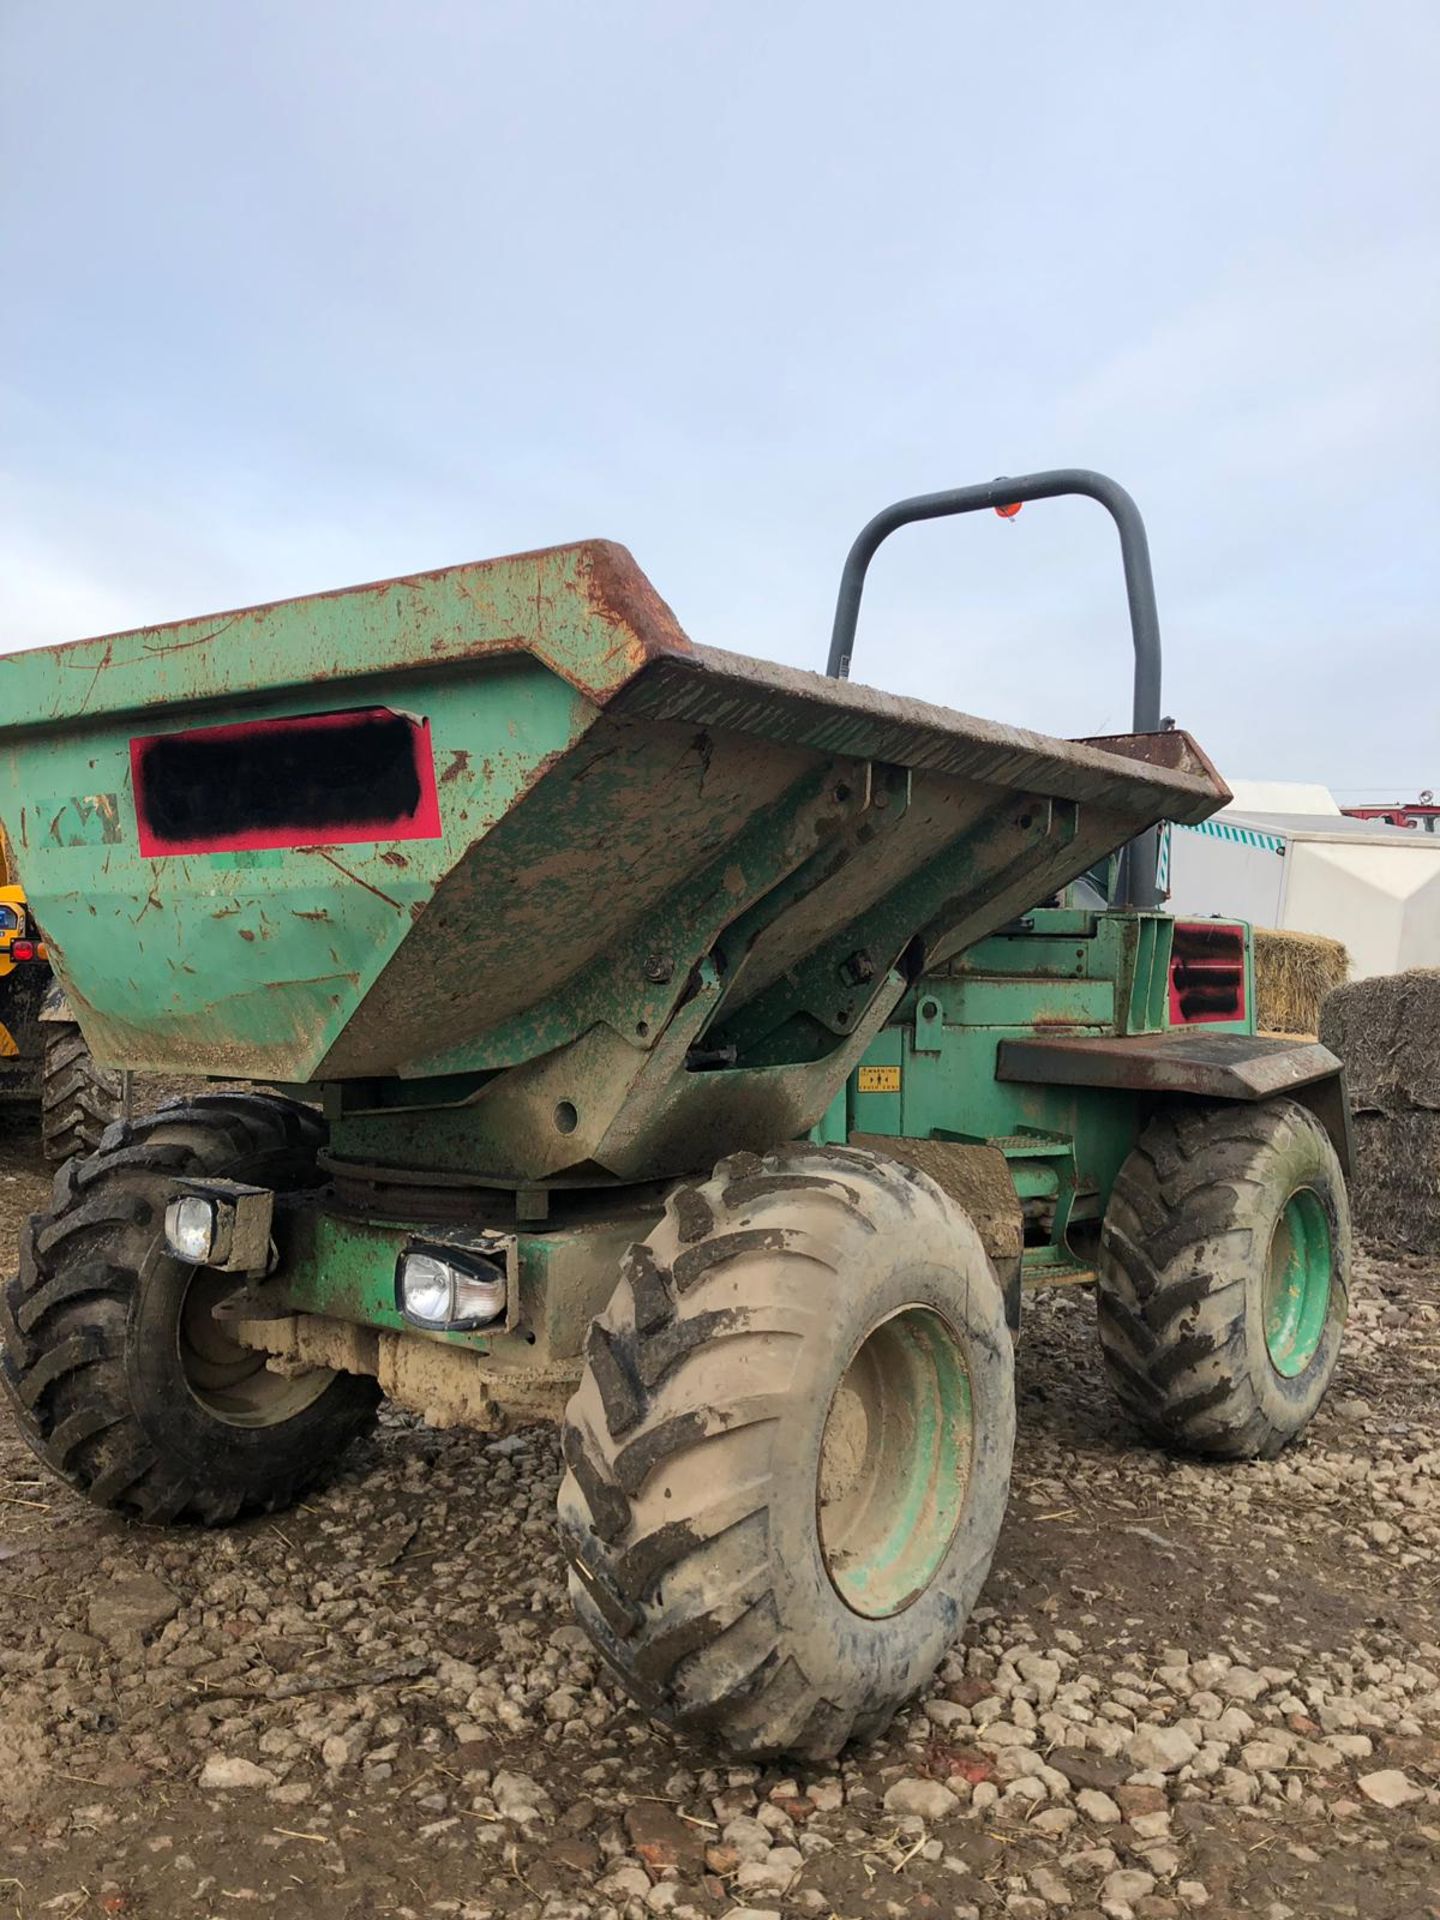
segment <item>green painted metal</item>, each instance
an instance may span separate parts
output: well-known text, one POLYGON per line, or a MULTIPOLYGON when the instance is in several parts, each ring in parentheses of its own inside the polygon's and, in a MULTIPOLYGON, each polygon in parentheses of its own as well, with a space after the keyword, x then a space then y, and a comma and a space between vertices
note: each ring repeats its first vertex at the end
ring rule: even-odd
POLYGON ((1323 1337, 1330 1309, 1334 1255, 1329 1223, 1323 1206, 1315 1191, 1302 1188, 1288 1198, 1270 1243, 1265 1280, 1264 1333, 1271 1364, 1279 1374, 1290 1379, 1302 1373, 1314 1358, 1323 1337))
MULTIPOLYGON (((488 672, 483 701, 466 686, 422 675, 405 688, 405 699, 425 711, 442 747, 435 770, 447 796, 446 831, 440 840, 285 851, 270 849, 147 860, 129 843, 48 838, 66 787, 94 781, 129 802, 129 729, 46 737, 45 751, 0 756, 0 777, 10 776, 17 855, 58 971, 98 1058, 150 1071, 212 1071, 304 1082, 335 1049, 356 1011, 393 963, 408 981, 412 1026, 422 1006, 432 1021, 461 964, 461 944, 485 914, 499 915, 507 890, 476 898, 448 956, 435 950, 436 919, 422 933, 418 919, 434 902, 438 882, 476 836, 493 831, 520 801, 557 745, 581 740, 592 715, 569 685, 530 666, 503 660, 488 672)), ((351 1035, 378 1068, 387 1054, 396 1065, 409 1039, 404 1022, 386 1029, 378 1006, 364 1015, 364 1035, 351 1035)), ((310 691, 265 700, 257 718, 309 713, 322 705, 310 691)), ((521 843, 511 859, 533 861, 535 848, 521 843)))
MULTIPOLYGON (((621 1192, 610 1207, 582 1220, 513 1233, 507 1258, 513 1305, 504 1326, 472 1332, 426 1332, 419 1337, 462 1348, 500 1364, 525 1368, 572 1360, 580 1352, 590 1319, 601 1310, 614 1287, 616 1270, 625 1247, 648 1234, 659 1212, 659 1199, 643 1204, 621 1192)), ((266 1311, 316 1315, 382 1331, 413 1333, 396 1304, 396 1270, 401 1255, 416 1243, 433 1248, 467 1238, 464 1228, 427 1226, 419 1222, 346 1217, 321 1201, 287 1206, 276 1222, 281 1259, 275 1277, 265 1283, 266 1311)))
MULTIPOLYGON (((985 977, 970 972, 956 978, 947 997, 946 1015, 956 1026, 1048 1028, 1062 1024, 1066 1029, 1113 1031, 1116 1025, 1116 983, 1110 980, 1077 979, 1064 981, 1036 980, 1018 976, 985 977)), ((921 1026, 919 1011, 935 996, 923 994, 917 996, 916 1030, 921 1026)))
MULTIPOLYGON (((1075 1219, 1098 1219, 1115 1177, 1139 1130, 1141 1097, 1128 1092, 1001 1083, 995 1079, 995 1055, 1001 1039, 1026 1036, 1035 1029, 1016 1008, 1014 1020, 1004 1025, 976 1026, 965 1021, 966 979, 926 979, 922 991, 939 1001, 945 1013, 939 1051, 916 1051, 910 1026, 891 1025, 876 1039, 850 1084, 850 1131, 918 1137, 956 1137, 997 1143, 1013 1162, 1032 1157, 1014 1144, 1028 1133, 1071 1144, 1075 1167, 1075 1219), (865 1069, 882 1065, 900 1068, 899 1091, 865 1091, 865 1069)), ((1065 986, 1048 978, 1038 985, 1033 1006, 1044 1007, 1046 1021, 1059 1020, 1065 986)), ((1075 983, 1082 1009, 1092 983, 1075 983)), ((1006 986, 1016 994, 1020 984, 1012 980, 1006 986)), ((1078 1031, 1095 1030, 1077 1021, 1078 1031)))
MULTIPOLYGON (((1020 873, 1029 883, 1037 865, 1063 855, 1076 837, 1077 811, 1067 803, 1041 808, 1023 800, 990 808, 966 821, 966 831, 884 893, 864 913, 847 922, 799 966, 789 969, 718 1029, 721 1044, 734 1044, 762 1064, 766 1056, 793 1057, 796 1044, 829 1048, 834 1036, 853 1031, 867 997, 861 990, 874 971, 896 965, 905 946, 919 934, 928 949, 953 938, 968 914, 978 911, 994 919, 993 902, 1020 873)), ((905 815, 892 803, 879 833, 896 832, 905 815)))
POLYGON ((1138 913, 1104 921, 1104 930, 1117 929, 1121 946, 1122 962, 1117 989, 1117 1002, 1123 1023, 1118 1030, 1125 1033, 1162 1031, 1168 1020, 1169 976, 1174 923, 1165 916, 1138 913))
MULTIPOLYGON (((917 982, 868 1051, 849 1084, 847 1122, 851 1132, 960 1140, 997 1146, 1004 1154, 1028 1217, 1025 1279, 1033 1284, 1089 1274, 1089 1259, 1069 1246, 1072 1229, 1094 1227, 1103 1216, 1117 1174, 1145 1122, 1146 1095, 1123 1089, 1004 1082, 996 1078, 996 1051, 1006 1039, 1163 1032, 1168 1024, 1168 980, 1173 922, 1166 915, 1060 907, 1033 909, 1014 925, 976 943, 941 970, 917 982)), ((1205 1031, 1253 1031, 1250 1018, 1209 1024, 1205 1031)))
MULTIPOLYGON (((396 1301, 396 1265, 402 1253, 418 1237, 416 1227, 391 1221, 349 1219, 319 1207, 296 1208, 282 1247, 281 1284, 273 1290, 274 1304, 374 1328, 399 1331, 407 1327, 396 1301)), ((486 1354, 494 1343, 491 1334, 453 1333, 433 1336, 486 1354)))
POLYGON ((968 1493, 974 1440, 972 1394, 962 1350, 953 1329, 933 1310, 915 1306, 889 1318, 870 1334, 836 1391, 822 1447, 819 1490, 820 1538, 830 1578, 847 1605, 866 1618, 894 1616, 928 1587, 954 1539, 968 1493), (827 1485, 835 1455, 840 1455, 839 1488, 827 1485))
MULTIPOLYGON (((1023 922, 971 947, 954 969, 983 982, 992 994, 998 982, 1015 982, 1021 998, 1030 997, 1024 1020, 1038 1029, 1089 1023, 1120 1034, 1162 1031, 1168 1023, 1168 992, 1173 922, 1168 915, 1143 912, 1040 908, 1025 915, 1023 922), (1052 1013, 1034 983, 1052 978, 1087 980, 1106 995, 1105 1005, 1096 1004, 1096 1018, 1088 1021, 1076 1012, 1081 1003, 1068 998, 1052 1013)), ((980 1013, 975 1024, 998 1024, 980 1013)))
POLYGON ((904 993, 921 950, 934 965, 961 953, 1160 817, 1206 818, 1224 790, 1185 736, 1069 744, 691 645, 623 549, 592 543, 0 659, 0 805, 59 976, 97 1058, 115 1066, 328 1088, 336 1152, 530 1183, 568 1176, 646 1180, 707 1167, 724 1152, 796 1136, 819 1123, 904 993), (245 845, 162 856, 142 851, 130 766, 135 738, 379 708, 423 721, 433 744, 438 825, 394 838, 245 845))

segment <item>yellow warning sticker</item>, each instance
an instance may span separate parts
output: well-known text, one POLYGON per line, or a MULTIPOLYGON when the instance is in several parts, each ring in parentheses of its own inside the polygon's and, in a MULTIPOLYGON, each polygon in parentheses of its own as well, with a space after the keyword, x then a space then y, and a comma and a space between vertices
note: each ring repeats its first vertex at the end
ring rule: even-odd
POLYGON ((862 1093, 898 1093, 901 1087, 901 1068, 897 1065, 863 1066, 858 1069, 858 1091, 862 1093))

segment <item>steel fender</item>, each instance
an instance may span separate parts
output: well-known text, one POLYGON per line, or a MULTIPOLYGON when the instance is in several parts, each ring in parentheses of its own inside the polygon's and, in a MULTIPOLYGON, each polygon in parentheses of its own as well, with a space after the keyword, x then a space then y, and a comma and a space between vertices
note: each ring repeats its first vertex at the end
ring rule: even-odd
POLYGON ((996 1076, 1001 1081, 1131 1090, 1149 1093, 1163 1099, 1255 1103, 1278 1097, 1290 1097, 1313 1112, 1328 1133, 1348 1178, 1351 1164, 1349 1113, 1341 1061, 1319 1042, 1269 1036, 1173 1029, 1158 1034, 1006 1040, 998 1048, 996 1076))

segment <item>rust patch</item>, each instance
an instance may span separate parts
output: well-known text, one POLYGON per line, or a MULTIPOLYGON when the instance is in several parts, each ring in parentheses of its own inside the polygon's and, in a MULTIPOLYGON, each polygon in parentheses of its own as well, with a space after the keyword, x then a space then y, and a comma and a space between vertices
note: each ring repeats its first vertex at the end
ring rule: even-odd
POLYGON ((471 765, 471 753, 465 749, 454 749, 450 763, 440 778, 440 785, 446 785, 469 772, 471 765))
POLYGON ((399 912, 405 912, 403 904, 346 867, 325 848, 316 847, 310 850, 323 859, 345 877, 383 901, 399 912))
MULTIPOLYGON (((103 655, 94 668, 88 685, 76 711, 83 715, 87 708, 101 674, 113 664, 113 637, 105 641, 103 655)), ((79 665, 73 662, 66 664, 79 665)))
POLYGON ((1217 789, 1223 789, 1223 804, 1234 796, 1209 758, 1184 729, 1170 728, 1157 733, 1083 737, 1075 742, 1169 771, 1192 773, 1198 772, 1212 780, 1217 789))
MULTIPOLYGON (((622 657, 632 672, 659 656, 691 653, 694 647, 667 603, 661 598, 626 548, 611 541, 595 540, 583 546, 578 585, 593 613, 615 632, 615 642, 606 657, 622 657)), ((602 705, 609 695, 599 695, 602 705)))

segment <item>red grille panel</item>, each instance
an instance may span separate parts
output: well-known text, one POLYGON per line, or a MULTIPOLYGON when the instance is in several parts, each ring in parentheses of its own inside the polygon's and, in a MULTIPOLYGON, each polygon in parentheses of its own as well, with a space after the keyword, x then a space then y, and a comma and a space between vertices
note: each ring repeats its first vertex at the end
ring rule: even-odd
POLYGON ((1244 925, 1212 921, 1175 923, 1170 974, 1169 1006, 1171 1026, 1236 1021, 1246 1017, 1246 946, 1244 925))

